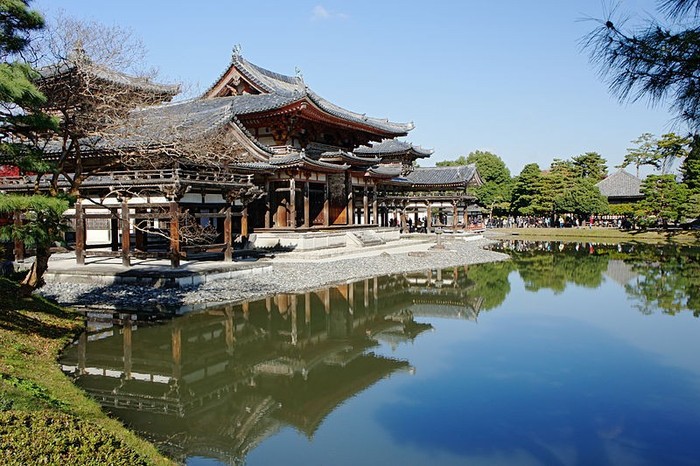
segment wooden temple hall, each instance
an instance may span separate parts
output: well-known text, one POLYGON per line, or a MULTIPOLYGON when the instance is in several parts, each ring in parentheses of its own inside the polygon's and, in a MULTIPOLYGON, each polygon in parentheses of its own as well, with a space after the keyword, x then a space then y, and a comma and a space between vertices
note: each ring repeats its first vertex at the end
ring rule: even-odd
MULTIPOLYGON (((377 244, 392 240, 421 223, 425 232, 435 227, 468 228, 476 200, 471 189, 482 184, 475 167, 413 168, 433 153, 403 140, 414 127, 412 123, 398 123, 349 111, 317 95, 300 76, 285 76, 250 63, 235 49, 230 63, 211 86, 197 99, 171 102, 179 90, 176 86, 162 85, 103 68, 78 51, 61 64, 40 70, 40 86, 46 94, 59 94, 78 87, 95 89, 85 98, 116 89, 129 98, 129 110, 120 126, 98 131, 99 137, 86 137, 77 142, 79 161, 65 156, 65 146, 72 141, 52 141, 47 147, 48 157, 58 163, 75 165, 63 171, 73 175, 59 178, 58 185, 80 198, 69 214, 74 220, 77 263, 101 246, 102 254, 121 255, 126 266, 133 255, 162 253, 170 257, 174 266, 195 250, 223 251, 229 261, 234 253, 234 244, 251 242, 258 247, 287 246, 301 250, 343 246, 377 244)), ((50 179, 21 176, 0 178, 0 192, 29 192, 37 188, 49 190, 50 179)))

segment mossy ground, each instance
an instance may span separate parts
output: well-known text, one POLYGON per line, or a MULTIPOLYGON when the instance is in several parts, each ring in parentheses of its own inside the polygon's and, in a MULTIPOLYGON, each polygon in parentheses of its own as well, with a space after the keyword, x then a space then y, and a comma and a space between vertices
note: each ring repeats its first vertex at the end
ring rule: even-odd
POLYGON ((18 284, 0 277, 0 464, 36 464, 172 464, 169 460, 160 455, 154 447, 126 429, 117 421, 109 418, 95 401, 91 400, 59 370, 56 360, 61 349, 83 329, 83 323, 80 316, 38 297, 20 299, 17 295, 18 284))

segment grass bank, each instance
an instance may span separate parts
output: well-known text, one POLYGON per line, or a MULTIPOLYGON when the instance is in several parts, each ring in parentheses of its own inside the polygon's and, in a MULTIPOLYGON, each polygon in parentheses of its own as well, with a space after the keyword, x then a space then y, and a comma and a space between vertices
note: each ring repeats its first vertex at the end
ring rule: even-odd
POLYGON ((700 231, 655 231, 646 230, 624 231, 612 228, 583 228, 530 228, 488 229, 486 235, 492 238, 519 238, 533 240, 550 240, 573 241, 605 243, 613 244, 625 242, 639 242, 660 244, 665 243, 692 244, 700 244, 700 231))
POLYGON ((0 465, 52 464, 169 465, 173 463, 158 453, 153 445, 141 439, 104 413, 97 402, 90 399, 61 372, 56 361, 60 351, 83 329, 83 322, 79 315, 55 305, 39 297, 21 299, 17 297, 17 284, 0 277, 0 465))

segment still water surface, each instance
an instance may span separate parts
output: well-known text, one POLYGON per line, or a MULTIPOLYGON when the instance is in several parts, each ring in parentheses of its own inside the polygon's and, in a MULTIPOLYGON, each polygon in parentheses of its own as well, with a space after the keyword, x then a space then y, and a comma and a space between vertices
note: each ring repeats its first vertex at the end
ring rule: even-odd
POLYGON ((93 323, 90 331, 64 353, 62 366, 108 410, 171 456, 190 465, 230 464, 341 465, 373 464, 436 465, 655 465, 700 464, 700 256, 698 250, 631 246, 607 247, 577 244, 511 242, 502 247, 514 257, 512 261, 376 278, 300 295, 278 295, 265 300, 221 307, 154 324, 126 316, 116 323, 93 323))

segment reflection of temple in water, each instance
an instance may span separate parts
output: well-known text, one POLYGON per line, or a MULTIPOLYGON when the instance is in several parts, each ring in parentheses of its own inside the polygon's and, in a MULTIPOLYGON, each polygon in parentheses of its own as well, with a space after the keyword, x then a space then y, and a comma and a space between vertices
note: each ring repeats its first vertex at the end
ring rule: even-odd
POLYGON ((140 326, 140 322, 127 318, 119 322, 121 326, 106 327, 86 334, 65 351, 61 362, 64 370, 75 375, 77 384, 93 396, 108 410, 134 429, 155 442, 172 457, 207 456, 232 463, 241 462, 249 451, 270 435, 289 425, 310 437, 334 409, 348 399, 396 371, 411 370, 409 363, 375 354, 370 350, 383 342, 395 347, 416 337, 432 326, 414 321, 416 315, 476 319, 479 298, 469 297, 466 276, 461 269, 376 278, 300 295, 282 294, 259 301, 226 306, 204 312, 189 314, 158 326, 140 326))

